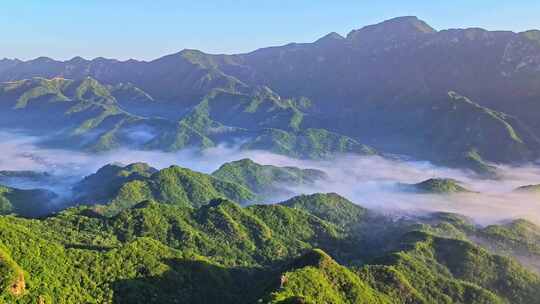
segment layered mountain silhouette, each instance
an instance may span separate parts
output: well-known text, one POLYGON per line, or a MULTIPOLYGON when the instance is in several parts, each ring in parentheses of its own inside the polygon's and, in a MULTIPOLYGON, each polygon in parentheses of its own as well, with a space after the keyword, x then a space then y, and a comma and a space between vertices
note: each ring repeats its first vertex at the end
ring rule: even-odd
POLYGON ((332 33, 312 43, 297 43, 261 49, 246 54, 230 55, 211 55, 195 50, 186 50, 151 61, 74 58, 65 62, 43 57, 28 61, 0 60, 0 103, 2 126, 16 126, 36 130, 36 116, 43 119, 42 125, 69 134, 66 143, 87 149, 104 150, 129 144, 151 149, 177 150, 190 146, 203 148, 240 138, 244 140, 246 149, 263 149, 296 157, 319 158, 342 152, 368 154, 376 151, 404 154, 453 166, 464 166, 483 173, 492 170, 488 163, 522 162, 537 158, 540 150, 540 124, 536 118, 540 105, 540 30, 517 33, 506 31, 488 31, 477 28, 444 30, 438 31, 416 17, 401 17, 352 31, 345 37, 332 33))

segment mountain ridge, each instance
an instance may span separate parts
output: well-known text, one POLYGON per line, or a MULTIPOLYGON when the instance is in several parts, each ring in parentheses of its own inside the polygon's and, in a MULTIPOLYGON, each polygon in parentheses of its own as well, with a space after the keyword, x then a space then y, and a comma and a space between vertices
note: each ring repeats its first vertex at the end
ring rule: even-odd
POLYGON ((315 43, 320 40, 330 37, 344 38, 353 32, 365 29, 387 25, 393 25, 414 24, 420 25, 427 28, 419 30, 430 33, 456 31, 479 30, 485 32, 518 34, 531 37, 531 39, 538 38, 540 29, 528 29, 520 31, 510 30, 489 30, 485 28, 476 26, 468 27, 453 27, 444 29, 436 30, 425 20, 417 16, 409 15, 411 16, 403 16, 395 17, 378 22, 378 23, 362 26, 357 29, 350 30, 346 35, 342 35, 336 32, 330 32, 318 38, 311 42, 293 42, 280 45, 276 45, 268 47, 257 48, 251 51, 232 53, 208 53, 200 50, 189 48, 185 48, 175 53, 145 60, 132 58, 122 60, 110 57, 103 57, 99 56, 92 58, 86 58, 76 55, 69 59, 61 60, 45 56, 41 56, 31 59, 21 60, 23 59, 5 57, 0 59, 0 64, 11 63, 21 63, 34 61, 53 62, 60 62, 64 63, 71 62, 90 62, 111 61, 125 63, 129 62, 146 63, 152 62, 164 57, 181 53, 185 51, 195 51, 203 53, 207 55, 216 56, 228 56, 243 55, 255 52, 267 48, 271 48, 282 47, 291 44, 306 44, 315 43))
MULTIPOLYGON (((190 146, 205 148, 219 144, 222 139, 247 136, 254 141, 244 145, 246 149, 264 149, 299 158, 321 158, 332 154, 367 150, 361 144, 369 146, 384 153, 402 154, 448 166, 468 167, 482 174, 490 170, 489 163, 517 163, 535 160, 540 154, 540 124, 534 115, 540 110, 540 51, 539 36, 535 30, 522 33, 483 30, 477 28, 442 30, 435 30, 425 22, 415 17, 399 17, 353 31, 346 37, 331 33, 311 43, 298 43, 259 49, 245 54, 225 55, 211 55, 197 50, 187 49, 149 61, 122 61, 103 59, 86 60, 78 58, 63 62, 42 58, 24 62, 0 61, 0 81, 10 81, 34 77, 80 79, 91 77, 106 87, 116 88, 120 109, 135 115, 146 116, 145 123, 140 120, 136 123, 166 129, 158 138, 145 144, 144 148, 174 151, 190 146), (264 104, 273 104, 277 112, 256 111, 261 98, 264 104), (119 84, 128 84, 139 90, 130 95, 119 84), (504 147, 504 151, 497 152, 492 146, 504 147), (430 119, 430 114, 437 115, 441 120, 430 119), (221 113, 226 104, 230 112, 221 113), (242 119, 232 119, 237 113, 242 119)), ((122 145, 118 138, 118 116, 111 116, 109 129, 93 148, 97 150, 122 145)))

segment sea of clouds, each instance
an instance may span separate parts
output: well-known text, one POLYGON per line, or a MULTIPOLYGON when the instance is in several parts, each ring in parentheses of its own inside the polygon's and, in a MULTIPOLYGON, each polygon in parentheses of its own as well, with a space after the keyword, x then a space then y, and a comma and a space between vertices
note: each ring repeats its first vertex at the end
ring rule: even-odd
MULTIPOLYGON (((282 186, 297 194, 307 194, 319 192, 335 192, 367 208, 388 214, 403 215, 418 215, 431 212, 452 212, 462 214, 472 218, 479 224, 488 224, 518 218, 523 218, 540 223, 540 195, 514 192, 514 189, 523 185, 540 184, 540 166, 532 164, 518 167, 498 166, 500 177, 496 179, 481 178, 468 171, 436 166, 428 162, 407 160, 396 157, 342 155, 332 160, 319 161, 295 159, 263 151, 242 151, 236 146, 220 146, 202 151, 188 149, 173 153, 124 149, 98 154, 40 147, 38 138, 29 136, 16 132, 0 132, 0 170, 29 170, 50 172, 54 177, 54 182, 37 185, 20 185, 27 187, 33 186, 47 188, 67 196, 71 185, 85 176, 94 172, 105 164, 116 162, 127 164, 135 162, 145 162, 159 169, 173 165, 177 165, 210 174, 224 163, 248 157, 259 164, 319 169, 327 173, 329 179, 318 181, 313 185, 297 187, 282 186), (404 183, 411 184, 420 182, 430 178, 451 178, 461 181, 463 186, 478 193, 444 195, 420 194, 403 191, 400 185, 404 183)), ((286 199, 286 197, 277 197, 263 203, 273 203, 286 199)))

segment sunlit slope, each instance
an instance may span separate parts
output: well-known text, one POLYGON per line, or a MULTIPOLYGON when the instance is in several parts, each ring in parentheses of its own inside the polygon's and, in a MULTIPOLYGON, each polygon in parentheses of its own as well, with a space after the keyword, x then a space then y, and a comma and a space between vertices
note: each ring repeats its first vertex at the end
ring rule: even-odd
POLYGON ((59 300, 70 302, 161 303, 176 303, 179 298, 192 303, 316 303, 327 301, 339 303, 534 303, 538 295, 540 278, 510 257, 501 257, 468 241, 469 236, 481 233, 458 217, 449 215, 434 217, 425 225, 420 220, 394 221, 372 221, 373 215, 358 206, 357 215, 345 220, 354 225, 343 226, 344 221, 337 214, 354 210, 353 204, 335 195, 320 195, 292 199, 283 205, 260 205, 246 208, 227 200, 214 200, 199 208, 179 204, 141 203, 112 217, 103 217, 84 207, 69 210, 45 219, 35 220, 4 216, 0 217, 0 237, 2 248, 2 281, 6 287, 2 293, 3 300, 12 303, 30 303, 38 298, 42 303, 53 303, 59 300), (365 249, 373 248, 378 241, 368 236, 374 233, 387 244, 367 256, 365 249), (400 229, 381 233, 391 225, 400 229), (17 286, 21 293, 14 293, 10 287, 17 286))

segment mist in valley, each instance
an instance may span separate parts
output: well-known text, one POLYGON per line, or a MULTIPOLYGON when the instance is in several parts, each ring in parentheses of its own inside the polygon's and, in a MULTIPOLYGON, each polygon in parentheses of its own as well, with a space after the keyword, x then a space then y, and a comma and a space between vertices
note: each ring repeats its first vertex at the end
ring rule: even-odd
MULTIPOLYGON (((57 149, 44 148, 39 145, 40 139, 15 132, 0 132, 0 170, 28 170, 50 173, 50 178, 31 182, 14 179, 7 186, 26 188, 43 188, 51 190, 59 194, 65 199, 69 198, 72 185, 85 176, 93 173, 106 164, 113 163, 129 164, 136 162, 145 162, 158 169, 176 165, 205 173, 210 173, 217 169, 224 163, 247 158, 264 165, 289 166, 322 170, 327 173, 329 179, 317 181, 314 185, 293 187, 286 185, 280 185, 294 195, 322 192, 335 192, 364 207, 394 216, 415 216, 439 211, 457 213, 470 217, 478 224, 483 225, 519 218, 524 218, 540 224, 540 194, 515 192, 514 189, 521 186, 540 183, 540 166, 533 164, 518 167, 498 166, 500 178, 496 179, 483 179, 468 171, 439 167, 424 161, 413 161, 394 157, 342 155, 332 160, 317 161, 295 159, 263 151, 242 151, 236 146, 222 145, 202 151, 188 149, 173 153, 124 149, 97 154, 57 149), (476 193, 442 194, 422 194, 404 191, 402 184, 415 184, 431 178, 450 178, 460 181, 463 186, 476 193)), ((277 203, 290 197, 277 196, 260 203, 277 203)))

